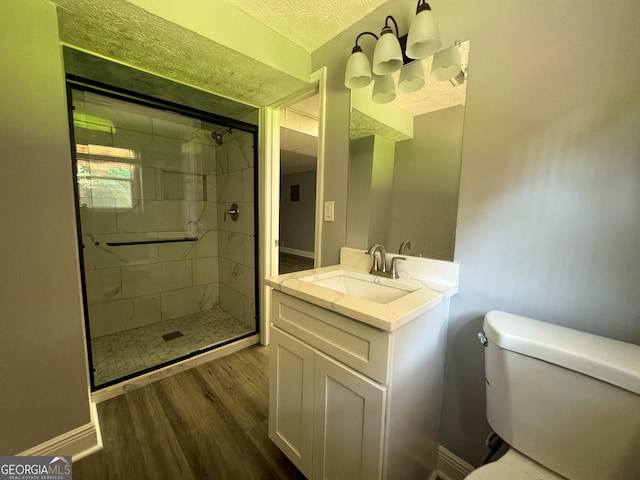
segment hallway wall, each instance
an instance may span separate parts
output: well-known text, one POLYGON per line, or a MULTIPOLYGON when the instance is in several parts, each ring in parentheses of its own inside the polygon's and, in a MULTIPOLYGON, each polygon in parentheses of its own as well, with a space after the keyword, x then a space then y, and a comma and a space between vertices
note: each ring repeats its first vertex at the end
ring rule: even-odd
POLYGON ((307 171, 283 175, 281 179, 280 194, 280 236, 280 248, 291 249, 312 254, 314 253, 315 229, 316 185, 316 171, 307 171), (291 201, 291 188, 294 184, 299 186, 299 200, 291 201))

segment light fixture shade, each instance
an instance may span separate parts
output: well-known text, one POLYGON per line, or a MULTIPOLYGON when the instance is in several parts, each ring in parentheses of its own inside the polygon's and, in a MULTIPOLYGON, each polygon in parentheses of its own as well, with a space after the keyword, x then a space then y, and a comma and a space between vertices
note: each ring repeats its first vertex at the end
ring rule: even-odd
POLYGON ((442 51, 435 54, 433 58, 431 73, 432 78, 438 81, 445 81, 459 74, 462 70, 459 45, 457 44, 442 51))
POLYGON ((399 79, 398 90, 404 93, 409 93, 417 91, 423 87, 425 83, 424 74, 424 69, 420 60, 416 60, 404 66, 401 70, 399 79))
POLYGON ((419 10, 410 27, 407 39, 406 54, 408 58, 419 59, 426 58, 439 50, 441 46, 439 23, 437 18, 433 12, 428 8, 422 8, 426 5, 422 5, 419 10))
POLYGON ((373 58, 373 72, 377 75, 387 75, 400 69, 403 64, 403 59, 401 47, 397 37, 392 32, 390 28, 386 27, 382 30, 380 37, 375 46, 373 58))
POLYGON ((372 74, 368 59, 361 49, 356 50, 355 48, 348 60, 345 72, 345 86, 351 89, 356 89, 366 87, 372 81, 372 74))
POLYGON ((385 75, 374 78, 374 83, 372 97, 373 102, 377 103, 382 104, 388 103, 392 101, 396 98, 396 92, 393 77, 390 75, 385 75))

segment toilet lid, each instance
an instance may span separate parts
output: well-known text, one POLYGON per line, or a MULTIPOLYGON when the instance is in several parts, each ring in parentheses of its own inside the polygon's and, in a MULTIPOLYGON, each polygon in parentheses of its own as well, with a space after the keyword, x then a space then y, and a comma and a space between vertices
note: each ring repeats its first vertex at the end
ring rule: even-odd
POLYGON ((536 480, 540 477, 534 477, 523 471, 509 464, 498 461, 481 467, 475 470, 464 479, 467 480, 536 480))

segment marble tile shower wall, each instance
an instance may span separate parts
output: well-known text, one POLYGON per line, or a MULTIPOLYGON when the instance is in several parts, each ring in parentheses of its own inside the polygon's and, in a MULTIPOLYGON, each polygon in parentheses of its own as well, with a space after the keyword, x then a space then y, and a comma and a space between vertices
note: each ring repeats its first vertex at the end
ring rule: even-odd
POLYGON ((222 309, 250 328, 255 328, 255 244, 254 227, 255 223, 254 202, 254 155, 252 134, 237 132, 230 135, 216 152, 217 160, 218 226, 220 295, 220 304, 222 309), (239 218, 235 221, 223 214, 234 202, 238 204, 240 212, 239 218))
MULTIPOLYGON (((220 303, 233 304, 229 313, 238 310, 238 299, 221 301, 221 290, 230 298, 246 292, 243 275, 234 267, 228 272, 231 259, 239 259, 231 234, 242 235, 242 258, 244 262, 244 236, 253 225, 245 225, 249 215, 242 216, 235 229, 226 221, 227 235, 221 235, 227 243, 219 245, 218 226, 223 219, 223 202, 244 188, 244 171, 253 166, 237 159, 233 147, 219 156, 207 129, 201 128, 200 121, 167 112, 160 112, 143 107, 84 92, 74 92, 75 144, 112 146, 131 153, 128 159, 104 157, 103 152, 78 154, 78 160, 85 162, 93 182, 99 181, 101 162, 114 161, 131 165, 131 177, 119 185, 130 198, 114 202, 99 188, 80 190, 79 195, 84 261, 91 334, 93 338, 211 309, 220 303), (197 237, 197 242, 112 246, 106 243, 184 238, 197 237), (230 277, 229 286, 220 287, 220 276, 230 277), (225 256, 219 258, 219 246, 225 256), (218 176, 216 170, 225 167, 218 176)), ((244 148, 239 143, 237 149, 241 154, 244 148)), ((242 208, 252 214, 253 208, 242 208)))

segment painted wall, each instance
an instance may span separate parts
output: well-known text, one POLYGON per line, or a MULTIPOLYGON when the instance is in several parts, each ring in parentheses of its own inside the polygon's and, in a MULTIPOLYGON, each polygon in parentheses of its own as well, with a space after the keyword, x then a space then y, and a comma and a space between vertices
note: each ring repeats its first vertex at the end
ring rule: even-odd
POLYGON ((346 245, 353 248, 367 249, 369 245, 369 233, 370 211, 368 201, 371 195, 371 183, 373 160, 373 153, 375 142, 375 136, 370 136, 349 140, 349 155, 348 159, 349 165, 347 223, 346 230, 346 245))
POLYGON ((369 201, 370 216, 369 231, 369 241, 367 247, 374 243, 386 243, 389 228, 391 207, 393 177, 394 175, 394 154, 396 142, 392 140, 378 136, 375 136, 374 143, 373 160, 371 182, 371 195, 369 201))
POLYGON ((640 99, 637 86, 640 82, 640 65, 630 59, 638 57, 640 5, 630 1, 617 2, 604 9, 596 1, 527 4, 511 1, 499 3, 499 8, 474 11, 478 18, 470 31, 474 80, 469 82, 455 258, 461 263, 461 292, 453 302, 447 361, 442 441, 470 461, 477 462, 483 449, 481 440, 488 429, 482 422, 484 391, 481 348, 473 336, 486 310, 501 309, 640 345, 640 181, 640 99), (489 29, 478 28, 482 23, 493 26, 489 29))
POLYGON ((346 245, 355 248, 367 249, 374 244, 386 244, 391 217, 392 193, 392 187, 394 175, 394 156, 396 141, 375 135, 350 140, 348 192, 347 227, 346 245))
MULTIPOLYGON (((460 291, 452 300, 441 432, 441 444, 474 465, 484 454, 484 439, 490 428, 485 421, 483 351, 475 336, 487 310, 500 309, 630 342, 640 344, 640 145, 638 138, 640 123, 640 64, 636 63, 640 42, 640 4, 627 0, 603 5, 593 0, 526 3, 515 0, 498 0, 487 3, 435 0, 429 3, 439 17, 445 46, 459 39, 470 39, 471 45, 455 260, 461 262, 460 291)), ((342 85, 346 61, 357 32, 379 29, 387 13, 396 16, 401 31, 408 31, 407 3, 394 0, 313 54, 313 68, 328 65, 329 85, 327 144, 334 146, 327 169, 327 177, 339 180, 334 189, 343 188, 341 165, 347 164, 348 118, 348 93, 342 85)), ((325 239, 325 246, 341 241, 338 235, 325 239)))
POLYGON ((73 193, 66 98, 61 53, 58 41, 55 7, 41 0, 5 0, 0 17, 0 63, 5 67, 0 82, 0 159, 3 165, 0 180, 0 215, 3 225, 0 247, 3 253, 0 277, 0 385, 0 407, 2 426, 0 430, 0 455, 13 455, 88 423, 90 419, 82 304, 73 193))
MULTIPOLYGON (((343 84, 343 73, 336 78, 336 71, 328 69, 326 88, 325 136, 324 167, 325 176, 323 196, 323 201, 334 201, 334 222, 324 221, 322 226, 321 249, 321 266, 339 264, 339 249, 346 244, 347 202, 349 131, 349 93, 343 84)), ((332 60, 320 61, 316 70, 325 65, 329 66, 332 60)))
POLYGON ((280 198, 280 245, 286 249, 292 249, 310 253, 314 253, 315 225, 316 177, 316 171, 309 171, 284 175, 281 177, 280 198), (292 185, 299 185, 299 201, 291 201, 290 189, 292 185))
POLYGON ((456 227, 464 119, 464 106, 458 106, 414 117, 414 138, 396 144, 391 207, 387 240, 388 247, 395 252, 403 241, 409 239, 412 243, 412 249, 406 252, 413 255, 446 260, 453 259, 456 227))

